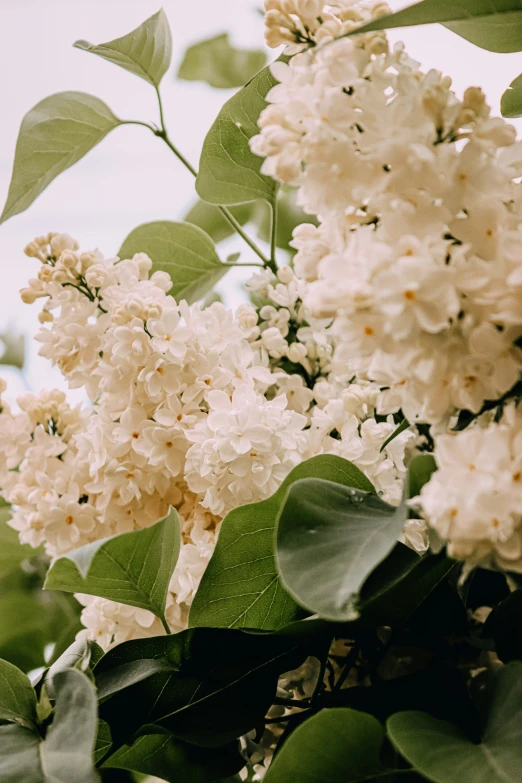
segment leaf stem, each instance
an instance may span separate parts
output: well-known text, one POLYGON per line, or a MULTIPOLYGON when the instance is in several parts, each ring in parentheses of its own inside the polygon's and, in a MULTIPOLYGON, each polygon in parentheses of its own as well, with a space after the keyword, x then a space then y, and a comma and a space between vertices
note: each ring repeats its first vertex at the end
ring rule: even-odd
POLYGON ((233 263, 223 262, 223 266, 234 268, 232 267, 252 267, 263 268, 262 264, 247 262, 241 262, 233 263))
POLYGON ((356 662, 360 652, 359 645, 355 643, 346 657, 344 667, 342 672, 337 682, 334 687, 334 692, 341 690, 342 686, 353 668, 356 662))
POLYGON ((278 218, 277 205, 277 188, 273 200, 270 205, 271 213, 270 238, 270 260, 269 265, 273 273, 277 275, 276 252, 277 219, 278 218))
POLYGON ((169 626, 165 616, 163 613, 159 618, 162 624, 166 634, 168 636, 172 635, 172 632, 169 626))
MULTIPOLYGON (((129 120, 123 121, 123 124, 132 124, 141 125, 148 128, 159 138, 161 138, 178 159, 193 176, 197 177, 198 172, 173 143, 170 138, 166 129, 163 106, 160 92, 157 86, 156 91, 158 101, 160 118, 160 127, 157 128, 150 124, 140 121, 129 120)), ((257 245, 243 229, 240 224, 233 215, 226 207, 215 205, 227 221, 261 260, 264 266, 269 268, 275 273, 277 269, 272 252, 269 260, 257 245)), ((273 240, 275 243, 275 231, 273 240)), ((275 210, 273 206, 273 215, 275 210)))

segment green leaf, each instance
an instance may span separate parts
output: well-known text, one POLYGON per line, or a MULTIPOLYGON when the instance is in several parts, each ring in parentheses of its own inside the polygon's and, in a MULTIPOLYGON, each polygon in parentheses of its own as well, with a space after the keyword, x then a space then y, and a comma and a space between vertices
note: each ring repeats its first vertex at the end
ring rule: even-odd
POLYGON ((44 648, 53 641, 54 629, 50 622, 50 617, 38 595, 34 593, 28 593, 21 590, 13 590, 0 595, 0 657, 4 658, 25 671, 44 665, 44 648))
POLYGON ((264 779, 265 783, 330 783, 356 783, 373 780, 373 776, 382 772, 379 755, 383 739, 383 731, 380 724, 373 716, 350 709, 332 709, 323 711, 307 720, 294 731, 278 753, 270 766, 264 779))
POLYGON ((509 87, 502 96, 501 101, 501 112, 504 117, 509 118, 517 118, 522 116, 522 74, 512 81, 509 87))
POLYGON ((0 780, 4 783, 79 783, 98 783, 99 777, 93 765, 93 751, 97 727, 95 691, 88 679, 80 672, 71 669, 56 676, 57 697, 54 719, 43 740, 38 733, 18 725, 0 726, 0 780))
POLYGON ((103 768, 119 768, 159 777, 169 783, 211 783, 230 775, 244 766, 245 762, 239 754, 236 742, 221 748, 203 748, 181 742, 172 737, 157 734, 139 737, 131 746, 123 746, 118 750, 103 764, 103 768))
POLYGON ((518 0, 444 0, 425 0, 388 16, 381 17, 357 29, 355 33, 435 23, 442 23, 449 29, 474 44, 486 50, 497 52, 514 52, 522 50, 522 3, 518 0))
POLYGON ((23 369, 25 361, 25 335, 21 333, 16 332, 9 327, 6 331, 0 334, 0 349, 1 351, 0 364, 15 367, 19 369, 23 369))
POLYGON ((407 419, 403 419, 402 421, 391 434, 383 443, 379 450, 381 454, 387 446, 397 437, 404 431, 410 427, 410 423, 407 419))
POLYGON ((357 605, 359 591, 369 575, 388 555, 396 543, 409 513, 404 503, 398 508, 389 505, 374 494, 352 487, 317 478, 308 478, 296 482, 289 490, 280 511, 277 526, 277 542, 276 555, 279 572, 284 585, 299 604, 326 619, 334 621, 351 621, 359 616, 357 605))
POLYGON ((422 557, 401 543, 397 543, 390 554, 367 578, 360 591, 358 605, 362 621, 377 625, 399 626, 406 622, 440 584, 456 565, 455 561, 450 560, 444 553, 426 555, 422 557))
MULTIPOLYGON (((231 224, 227 221, 217 207, 200 200, 194 205, 186 215, 184 221, 197 226, 207 233, 215 243, 219 243, 230 236, 234 234, 234 229, 231 224)), ((242 226, 249 222, 253 214, 253 204, 241 204, 231 208, 230 211, 235 218, 242 226)))
POLYGON ((185 80, 198 81, 204 81, 213 87, 226 89, 241 87, 261 69, 266 64, 266 56, 264 52, 259 50, 240 50, 233 47, 230 43, 228 34, 224 33, 212 38, 195 44, 188 48, 178 72, 178 77, 185 80))
POLYGON ((231 629, 195 628, 174 635, 126 642, 111 649, 101 660, 94 671, 101 705, 99 716, 110 724, 113 740, 124 743, 139 730, 149 734, 151 726, 171 732, 179 739, 209 747, 216 747, 227 743, 246 733, 262 720, 275 694, 279 674, 298 667, 309 653, 311 643, 304 639, 291 636, 248 633, 231 629))
POLYGON ((124 36, 106 43, 95 45, 83 40, 76 41, 74 47, 97 55, 140 77, 154 86, 158 88, 162 78, 170 66, 172 55, 172 36, 165 12, 161 9, 134 30, 124 36))
POLYGON ((516 589, 495 607, 486 620, 483 635, 487 638, 492 638, 495 644, 495 650, 499 659, 505 663, 514 660, 522 660, 522 589, 516 589))
POLYGON ((276 518, 289 486, 298 480, 313 477, 333 480, 344 486, 355 487, 371 491, 372 485, 360 470, 348 461, 334 455, 322 455, 312 458, 295 467, 274 495, 264 501, 235 508, 224 518, 216 548, 204 574, 191 608, 190 626, 247 627, 275 631, 300 616, 300 610, 280 584, 274 557, 274 535, 276 518))
POLYGON ((424 776, 435 783, 519 783, 522 766, 522 663, 512 662, 501 669, 489 686, 483 700, 483 730, 481 743, 475 744, 458 728, 450 723, 436 719, 421 712, 403 712, 395 714, 388 720, 387 729, 390 739, 399 752, 424 776))
POLYGON ((98 726, 96 740, 94 751, 94 760, 97 765, 107 754, 112 745, 112 738, 109 725, 104 720, 98 720, 98 726))
POLYGON ((0 721, 13 722, 29 728, 35 728, 37 719, 36 710, 36 694, 27 676, 15 666, 8 662, 0 659, 0 721))
POLYGON ((0 223, 27 209, 37 197, 57 176, 77 162, 121 122, 103 101, 93 96, 80 92, 61 92, 44 99, 26 114, 21 124, 16 147, 13 171, 6 204, 0 219, 0 223))
POLYGON ((204 142, 196 184, 197 193, 203 200, 213 204, 230 205, 261 199, 273 203, 277 190, 277 184, 271 178, 261 174, 262 158, 252 153, 249 146, 249 140, 260 132, 257 123, 260 114, 266 105, 265 99, 268 92, 276 83, 267 66, 228 101, 224 105, 206 137, 204 142))
MULTIPOLYGON (((297 226, 307 222, 317 226, 317 221, 315 217, 304 213, 297 203, 297 190, 286 190, 280 189, 277 196, 276 246, 291 253, 296 252, 289 244, 293 237, 293 230, 297 226)), ((266 242, 270 242, 271 222, 271 211, 264 202, 257 202, 254 216, 254 220, 258 227, 258 236, 266 242)))
POLYGON ((10 508, 2 508, 0 511, 0 579, 6 577, 18 568, 24 560, 34 557, 39 552, 28 545, 24 545, 20 543, 18 533, 7 524, 12 515, 10 508))
POLYGON ((87 639, 81 639, 73 642, 57 659, 50 667, 45 678, 46 687, 50 698, 54 698, 53 693, 54 693, 53 680, 58 673, 74 668, 86 673, 91 671, 104 654, 102 648, 94 641, 87 639))
POLYGON ((408 470, 408 492, 409 498, 413 498, 419 495, 423 486, 428 482, 431 476, 437 469, 436 461, 433 455, 427 453, 418 455, 410 462, 408 470))
POLYGON ((147 254, 153 262, 152 272, 162 270, 169 274, 174 285, 169 293, 178 301, 185 299, 191 303, 203 297, 221 278, 228 270, 227 266, 221 263, 211 238, 198 227, 189 223, 162 221, 144 224, 132 231, 125 240, 118 254, 120 258, 131 258, 137 253, 142 252, 147 254))
POLYGON ((113 536, 86 545, 55 559, 51 565, 43 589, 84 593, 103 597, 114 601, 149 610, 163 620, 169 583, 180 550, 180 531, 178 513, 172 508, 167 516, 150 527, 113 536))

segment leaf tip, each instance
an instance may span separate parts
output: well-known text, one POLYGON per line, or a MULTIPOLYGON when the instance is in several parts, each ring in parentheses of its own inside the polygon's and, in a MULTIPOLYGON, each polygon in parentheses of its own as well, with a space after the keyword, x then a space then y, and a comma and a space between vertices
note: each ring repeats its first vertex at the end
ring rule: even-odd
POLYGON ((86 51, 90 51, 92 52, 94 50, 95 46, 89 42, 83 39, 79 39, 73 43, 73 48, 76 48, 80 50, 86 51))

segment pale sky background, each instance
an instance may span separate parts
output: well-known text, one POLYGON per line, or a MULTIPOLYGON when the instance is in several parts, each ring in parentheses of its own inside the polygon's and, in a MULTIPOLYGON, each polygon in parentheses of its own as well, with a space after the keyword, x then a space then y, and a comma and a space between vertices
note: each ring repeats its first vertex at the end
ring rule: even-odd
MULTIPOLYGON (((79 240, 83 250, 98 247, 107 256, 115 254, 127 234, 138 225, 153 220, 180 219, 196 197, 192 179, 162 142, 144 128, 128 126, 116 129, 86 157, 52 183, 28 210, 0 226, 0 332, 9 324, 26 334, 29 359, 25 382, 34 390, 51 385, 64 386, 60 374, 49 370, 49 362, 36 356, 38 346, 30 338, 38 328, 38 305, 22 305, 17 292, 36 271, 37 263, 23 255, 23 246, 35 236, 52 231, 65 231, 79 240)), ((125 34, 158 10, 161 0, 0 0, 0 105, 3 111, 0 126, 0 204, 6 200, 18 130, 22 117, 33 105, 52 93, 68 90, 86 91, 102 98, 118 116, 130 119, 157 120, 154 90, 144 81, 99 58, 71 48, 79 37, 97 43, 125 34)), ((214 90, 201 83, 176 81, 174 75, 187 45, 228 30, 234 43, 243 47, 263 47, 263 22, 257 11, 263 0, 164 0, 163 4, 173 31, 174 63, 162 84, 166 121, 171 137, 193 164, 197 165, 203 138, 230 92, 214 90)), ((502 92, 522 70, 522 54, 503 55, 490 53, 476 48, 439 25, 390 31, 391 40, 404 40, 410 55, 421 62, 425 70, 434 67, 451 76, 458 95, 469 85, 482 85, 496 114, 502 92)), ((227 274, 224 293, 231 304, 239 302, 239 282, 247 276, 248 269, 227 274)), ((22 381, 8 373, 12 392, 24 389, 22 381)), ((244 249, 244 244, 233 239, 227 251, 244 249)), ((388 0, 394 10, 408 4, 401 0, 388 0)), ((522 133, 522 121, 517 121, 518 131, 522 133)))

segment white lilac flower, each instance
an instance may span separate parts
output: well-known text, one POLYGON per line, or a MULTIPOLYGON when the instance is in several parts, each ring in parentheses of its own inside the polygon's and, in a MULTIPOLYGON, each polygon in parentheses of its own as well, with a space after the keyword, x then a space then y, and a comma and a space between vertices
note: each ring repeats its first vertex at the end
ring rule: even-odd
POLYGON ((491 423, 485 426, 476 426, 455 434, 441 435, 436 440, 435 457, 438 469, 412 502, 420 511, 439 540, 446 544, 450 556, 473 565, 482 565, 522 573, 522 415, 513 408, 508 408, 501 423, 491 423))

